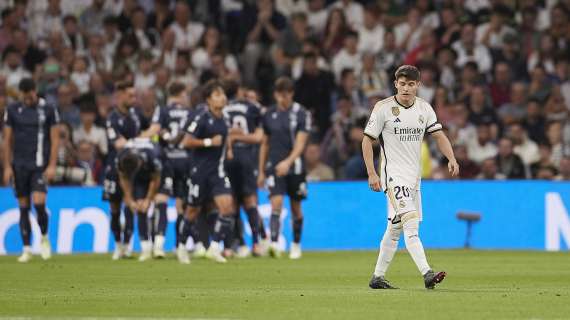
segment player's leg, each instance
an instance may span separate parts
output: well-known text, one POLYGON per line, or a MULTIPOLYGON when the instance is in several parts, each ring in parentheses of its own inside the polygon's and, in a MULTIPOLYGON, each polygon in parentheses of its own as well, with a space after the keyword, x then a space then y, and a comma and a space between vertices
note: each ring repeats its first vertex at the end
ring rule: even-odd
POLYGON ((270 225, 270 237, 271 243, 269 249, 269 254, 274 257, 281 257, 281 250, 279 247, 278 242, 281 228, 280 221, 281 212, 283 207, 283 194, 275 194, 270 197, 271 208, 270 225))
POLYGON ((190 258, 188 252, 186 248, 186 244, 188 239, 191 235, 194 223, 197 220, 201 210, 200 206, 191 205, 187 205, 186 208, 184 218, 181 223, 179 229, 179 242, 177 248, 177 258, 180 263, 185 264, 190 264, 190 258))
POLYGON ((169 197, 169 195, 162 192, 155 196, 155 202, 153 216, 153 224, 152 228, 153 232, 153 256, 156 258, 164 258, 165 256, 164 248, 166 228, 167 226, 167 204, 169 197))
MULTIPOLYGON (((137 210, 136 214, 137 218, 137 226, 139 238, 141 249, 141 253, 138 260, 142 262, 148 260, 152 258, 152 245, 150 241, 149 227, 148 210, 137 210)), ((150 180, 142 179, 135 179, 133 182, 133 196, 135 201, 139 203, 145 199, 149 188, 150 180)))
POLYGON ((30 201, 31 189, 30 181, 31 171, 20 167, 13 166, 13 170, 14 174, 13 179, 13 185, 15 194, 18 202, 20 214, 19 225, 20 233, 23 243, 23 249, 22 254, 17 260, 24 263, 29 261, 32 259, 31 244, 31 240, 32 232, 30 220, 30 211, 31 205, 30 201))
POLYGON ((286 177, 287 191, 290 201, 292 216, 293 240, 290 249, 290 259, 298 259, 302 257, 301 245, 300 245, 303 226, 304 216, 302 210, 301 203, 307 196, 307 189, 306 180, 304 175, 289 175, 286 177))
POLYGON ((231 242, 232 233, 235 222, 235 205, 231 193, 219 193, 214 196, 214 202, 219 211, 219 215, 215 225, 213 234, 212 235, 212 240, 208 249, 206 257, 207 257, 217 262, 225 263, 226 259, 221 254, 221 242, 226 238, 228 243, 231 242))
MULTIPOLYGON (((125 211, 125 230, 122 230, 120 219, 122 200, 122 191, 119 186, 117 172, 113 169, 107 166, 105 173, 103 195, 103 200, 109 202, 111 220, 110 221, 110 228, 115 240, 115 248, 112 257, 113 260, 118 260, 125 256, 127 248, 124 243, 128 245, 132 231, 126 232, 128 223, 127 214, 125 211)), ((132 218, 130 219, 132 227, 132 218)), ((129 215, 132 217, 132 213, 129 215)))
POLYGON ((253 254, 256 255, 264 255, 265 247, 259 243, 264 240, 261 236, 261 229, 263 229, 263 223, 258 211, 258 202, 257 195, 254 193, 243 198, 243 206, 248 218, 248 222, 250 226, 252 232, 253 254))
POLYGON ((183 224, 185 208, 186 206, 183 199, 179 198, 176 198, 175 203, 175 205, 177 213, 177 218, 175 224, 175 243, 177 248, 179 246, 178 245, 181 241, 180 234, 182 233, 181 226, 183 224))
MULTIPOLYGON (((49 238, 48 233, 48 228, 49 220, 46 209, 46 191, 35 191, 32 194, 32 199, 33 205, 37 215, 37 220, 40 227, 41 234, 41 242, 40 249, 41 257, 46 260, 51 258, 51 247, 49 238)), ((45 184, 43 189, 45 190, 45 184)))

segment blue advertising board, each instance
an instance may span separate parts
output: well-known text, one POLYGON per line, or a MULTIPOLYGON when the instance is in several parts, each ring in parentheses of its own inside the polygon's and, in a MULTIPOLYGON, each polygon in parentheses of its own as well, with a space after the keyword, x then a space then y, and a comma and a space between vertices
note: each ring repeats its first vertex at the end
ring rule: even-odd
MULTIPOLYGON (((455 218, 458 212, 471 212, 481 214, 481 220, 473 225, 471 244, 473 248, 494 249, 566 250, 570 243, 570 219, 566 208, 570 207, 570 182, 520 181, 426 181, 422 183, 423 221, 420 228, 420 236, 426 248, 458 248, 464 245, 466 233, 466 223, 455 218)), ((306 250, 317 250, 377 249, 386 226, 387 204, 384 194, 370 191, 366 182, 327 182, 309 184, 309 198, 303 204, 305 219, 302 245, 306 250)), ((94 252, 102 253, 113 250, 114 242, 109 227, 108 203, 101 201, 102 188, 51 187, 48 194, 48 199, 50 239, 55 252, 63 254, 94 252)), ((12 190, 8 188, 0 188, 0 254, 15 254, 21 251, 22 245, 18 227, 19 211, 12 190)), ((281 243, 284 247, 291 239, 290 215, 287 200, 282 215, 283 223, 281 243)), ((166 249, 172 251, 174 242, 174 223, 176 216, 174 204, 170 202, 166 249)), ((266 191, 260 191, 260 212, 267 224, 271 212, 266 191)), ((32 250, 38 250, 40 237, 34 236, 32 250)), ((39 229, 33 218, 33 235, 39 235, 39 229)), ((139 247, 136 232, 133 242, 135 252, 139 247)))

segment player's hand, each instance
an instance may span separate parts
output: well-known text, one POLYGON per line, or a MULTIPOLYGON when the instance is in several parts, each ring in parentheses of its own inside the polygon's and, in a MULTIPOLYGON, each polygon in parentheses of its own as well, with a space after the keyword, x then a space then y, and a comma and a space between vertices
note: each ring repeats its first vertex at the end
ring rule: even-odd
POLYGON ((223 142, 223 138, 222 135, 217 135, 212 138, 212 146, 221 146, 223 142))
POLYGON ((291 165, 288 161, 284 160, 280 162, 279 162, 275 168, 276 174, 279 178, 280 177, 287 175, 289 171, 291 165))
POLYGON ((233 160, 234 157, 233 148, 232 149, 231 147, 227 149, 226 156, 227 160, 233 160))
POLYGON ((452 177, 457 176, 459 173, 459 165, 455 159, 453 159, 449 161, 448 164, 449 173, 450 173, 452 177))
POLYGON ((13 177, 13 171, 11 167, 12 166, 7 166, 4 170, 3 175, 3 179, 4 185, 9 185, 13 177))
POLYGON ((44 172, 44 175, 47 181, 53 181, 55 177, 56 173, 56 168, 57 167, 49 165, 44 172))
POLYGON ((143 200, 139 200, 137 204, 138 208, 138 212, 145 214, 147 213, 150 206, 150 200, 146 199, 141 199, 143 200))
POLYGON ((125 205, 134 213, 136 213, 138 209, 137 203, 133 200, 125 200, 125 205))
POLYGON ((376 192, 380 192, 381 190, 381 185, 380 178, 375 172, 373 175, 369 175, 368 182, 369 186, 372 190, 376 192))
POLYGON ((265 181, 266 179, 265 174, 260 172, 258 175, 257 180, 257 184, 259 188, 264 188, 265 186, 265 181))

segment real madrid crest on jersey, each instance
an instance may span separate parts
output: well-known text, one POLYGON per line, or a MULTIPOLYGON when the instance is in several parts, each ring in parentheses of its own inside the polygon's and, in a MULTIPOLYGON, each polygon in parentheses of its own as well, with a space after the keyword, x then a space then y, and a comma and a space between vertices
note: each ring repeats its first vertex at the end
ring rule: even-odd
POLYGON ((392 113, 394 116, 398 116, 400 113, 399 107, 392 107, 392 113))
POLYGON ((419 115, 419 122, 420 124, 424 124, 424 119, 423 115, 419 115))

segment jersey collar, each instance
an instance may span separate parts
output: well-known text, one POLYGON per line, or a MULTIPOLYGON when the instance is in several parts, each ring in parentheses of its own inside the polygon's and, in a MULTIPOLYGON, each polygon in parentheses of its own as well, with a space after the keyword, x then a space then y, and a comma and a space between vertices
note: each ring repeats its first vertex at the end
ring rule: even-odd
POLYGON ((414 98, 414 102, 409 106, 408 107, 399 102, 396 95, 394 95, 394 100, 395 100, 397 104, 406 109, 408 109, 414 106, 415 102, 416 102, 416 98, 414 98))

